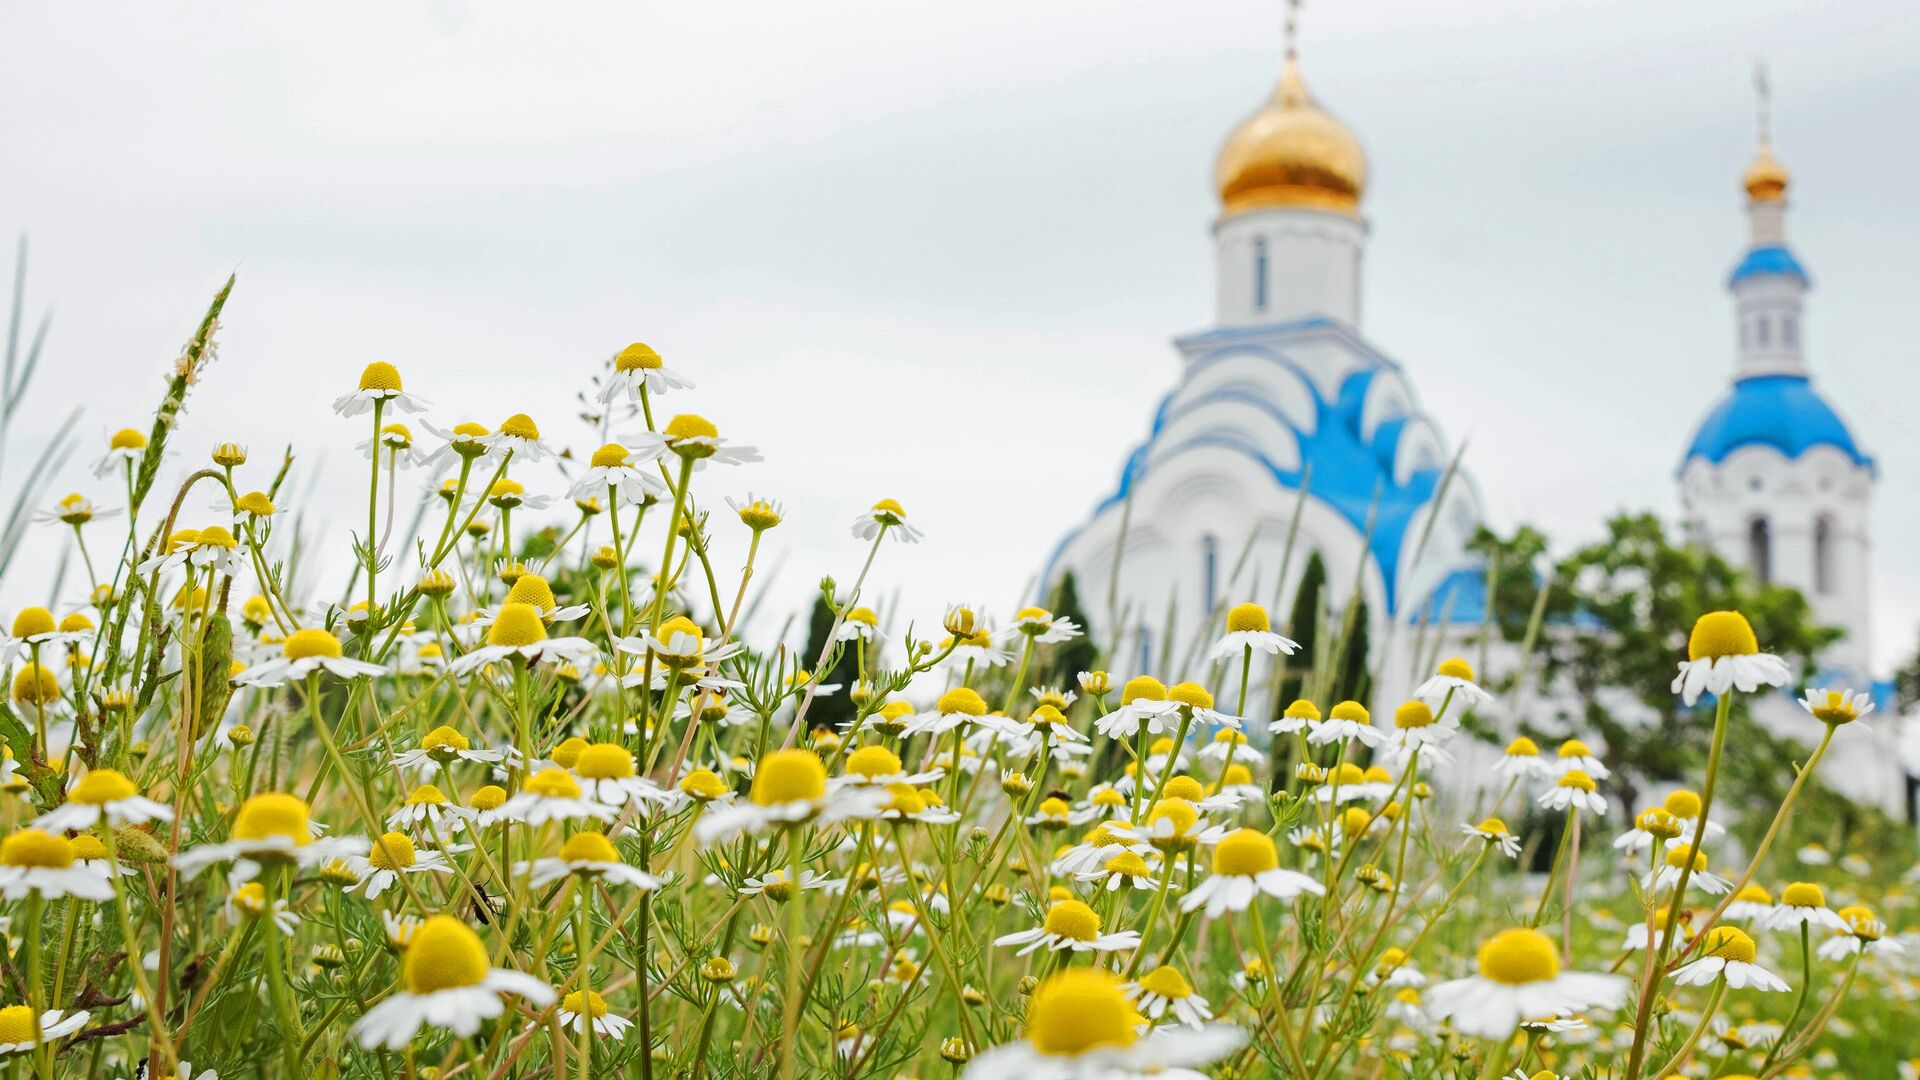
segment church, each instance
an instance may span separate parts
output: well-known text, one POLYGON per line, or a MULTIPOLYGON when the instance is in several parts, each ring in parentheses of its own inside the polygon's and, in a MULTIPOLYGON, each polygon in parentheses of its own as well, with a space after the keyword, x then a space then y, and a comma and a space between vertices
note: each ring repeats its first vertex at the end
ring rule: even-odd
MULTIPOLYGON (((1215 325, 1173 340, 1181 361, 1177 382, 1152 410, 1144 438, 1126 457, 1113 490, 1055 547, 1039 581, 1043 599, 1069 574, 1096 635, 1116 645, 1117 669, 1166 673, 1187 670, 1218 631, 1225 606, 1252 598, 1283 620, 1309 564, 1325 569, 1325 608, 1363 620, 1374 704, 1397 702, 1443 658, 1476 636, 1486 602, 1486 566, 1467 546, 1483 516, 1481 493, 1436 419, 1422 411, 1409 371, 1366 337, 1363 328, 1363 266, 1369 223, 1362 212, 1369 167, 1360 139, 1311 95, 1288 26, 1285 61, 1271 97, 1229 134, 1215 164, 1215 325)), ((1838 413, 1816 389, 1803 349, 1802 308, 1811 280, 1786 241, 1788 172, 1774 155, 1764 117, 1758 154, 1743 176, 1751 240, 1728 277, 1737 331, 1730 385, 1684 449, 1677 475, 1684 534, 1761 579, 1801 589, 1821 622, 1844 629, 1814 684, 1869 689, 1884 706, 1890 689, 1869 679, 1870 505, 1876 469, 1838 413)), ((1892 721, 1837 742, 1824 775, 1852 797, 1904 814, 1907 784, 1892 721)), ((1782 695, 1755 708, 1762 721, 1782 731, 1810 731, 1792 698, 1782 695)))

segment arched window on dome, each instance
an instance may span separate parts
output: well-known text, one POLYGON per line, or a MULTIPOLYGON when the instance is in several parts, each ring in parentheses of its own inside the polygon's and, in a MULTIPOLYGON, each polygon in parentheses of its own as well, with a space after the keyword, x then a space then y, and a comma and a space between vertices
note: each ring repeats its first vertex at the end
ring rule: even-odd
POLYGON ((1748 540, 1749 556, 1748 560, 1750 572, 1759 583, 1771 583, 1771 535, 1769 522, 1765 516, 1757 516, 1750 522, 1748 540))
POLYGON ((1755 322, 1756 340, 1758 346, 1764 348, 1770 344, 1769 336, 1769 321, 1766 315, 1762 314, 1757 317, 1755 322))
POLYGON ((1203 616, 1210 616, 1216 604, 1218 592, 1218 540, 1211 534, 1206 534, 1201 538, 1203 616))
POLYGON ((1818 594, 1830 594, 1833 590, 1833 560, 1832 556, 1833 536, 1832 517, 1827 514, 1821 514, 1815 520, 1813 534, 1814 559, 1813 572, 1814 591, 1818 594))
POLYGON ((1790 313, 1782 316, 1782 334, 1783 344, 1789 348, 1798 347, 1797 318, 1790 313))
POLYGON ((1269 269, 1268 246, 1265 237, 1256 236, 1253 241, 1254 261, 1254 306, 1256 311, 1266 311, 1269 300, 1269 269))

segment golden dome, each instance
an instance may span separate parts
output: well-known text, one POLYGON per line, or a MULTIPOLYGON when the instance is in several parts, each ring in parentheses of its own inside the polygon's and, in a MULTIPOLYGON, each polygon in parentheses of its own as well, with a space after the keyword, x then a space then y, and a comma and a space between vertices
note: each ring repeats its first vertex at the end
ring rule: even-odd
POLYGON ((1787 169, 1773 156, 1769 145, 1763 142, 1759 147, 1755 157, 1743 176, 1743 185, 1751 200, 1758 202, 1779 202, 1784 200, 1784 193, 1790 179, 1787 169))
POLYGON ((1289 56, 1271 99, 1230 134, 1216 163, 1216 184, 1226 214, 1267 207, 1311 207, 1354 213, 1364 189, 1367 171, 1366 158, 1358 139, 1346 126, 1315 103, 1305 87, 1296 58, 1289 56))

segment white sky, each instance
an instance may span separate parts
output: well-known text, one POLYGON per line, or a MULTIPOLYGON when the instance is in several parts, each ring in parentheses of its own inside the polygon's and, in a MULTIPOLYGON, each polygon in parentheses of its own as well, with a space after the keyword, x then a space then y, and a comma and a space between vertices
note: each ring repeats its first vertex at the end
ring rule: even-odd
MULTIPOLYGON (((754 489, 788 501, 779 597, 798 603, 822 572, 850 581, 861 553, 846 522, 881 495, 903 499, 929 542, 884 553, 874 581, 927 620, 950 598, 1012 604, 1055 540, 1105 493, 1178 370, 1167 339, 1210 320, 1211 159, 1225 133, 1269 91, 1278 63, 1276 0, 984 0, 944 3, 760 4, 490 4, 10 4, 0 9, 0 234, 31 237, 30 309, 57 308, 48 364, 15 433, 5 486, 69 401, 83 399, 88 456, 107 431, 148 417, 166 366, 221 279, 238 269, 218 363, 193 397, 179 444, 193 453, 221 438, 250 443, 263 474, 289 437, 323 470, 315 502, 340 508, 340 540, 365 495, 354 446, 366 433, 328 410, 369 359, 392 359, 444 422, 530 411, 556 441, 589 450, 572 401, 594 362, 630 340, 646 340, 701 385, 681 401, 767 454, 766 464, 708 477, 709 500, 754 489)), ((1816 280, 1805 334, 1817 379, 1882 466, 1876 513, 1877 657, 1889 665, 1911 650, 1920 586, 1920 435, 1912 422, 1911 325, 1920 221, 1912 118, 1920 101, 1920 20, 1907 0, 1566 3, 1324 0, 1303 13, 1304 67, 1317 96, 1359 131, 1371 156, 1365 333, 1406 365, 1427 407, 1461 438, 1497 525, 1531 520, 1571 548, 1615 508, 1675 509, 1671 470, 1731 370, 1733 333, 1722 279, 1746 241, 1738 178, 1752 147, 1751 63, 1765 56, 1776 84, 1776 145, 1795 176, 1789 237, 1816 280)), ((47 532, 9 577, 6 601, 38 600, 55 545, 47 532)), ((77 464, 60 484, 110 498, 77 464)))

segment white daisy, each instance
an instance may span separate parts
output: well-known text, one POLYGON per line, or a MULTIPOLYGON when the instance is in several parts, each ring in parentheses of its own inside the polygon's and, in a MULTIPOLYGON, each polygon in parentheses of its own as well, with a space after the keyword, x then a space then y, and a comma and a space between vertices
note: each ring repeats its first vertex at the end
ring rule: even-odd
POLYGON ((248 667, 233 679, 242 686, 269 687, 305 679, 308 675, 322 671, 344 680, 387 674, 381 665, 344 657, 340 640, 325 629, 310 628, 295 631, 284 640, 281 657, 248 667))
MULTIPOLYGON (((1851 690, 1819 689, 1808 688, 1800 700, 1800 704, 1812 716, 1824 723, 1833 726, 1852 723, 1874 711, 1875 704, 1869 695, 1851 690)), ((1871 730, 1864 725, 1860 725, 1861 730, 1871 730)))
POLYGON ((1521 850, 1521 843, 1519 837, 1510 831, 1503 819, 1490 817, 1477 824, 1468 823, 1461 826, 1461 832, 1485 840, 1497 847, 1502 854, 1511 859, 1517 858, 1521 850))
POLYGON ((886 531, 905 543, 917 543, 922 537, 922 532, 907 522, 905 512, 899 503, 892 499, 882 499, 854 520, 852 535, 861 540, 873 540, 886 531))
POLYGON ((1476 684, 1474 668, 1462 658, 1455 657, 1441 663, 1434 674, 1414 690, 1413 697, 1425 702, 1437 711, 1446 712, 1451 710, 1450 702, 1457 703, 1463 711, 1492 703, 1493 695, 1476 684))
POLYGON ((398 881, 400 874, 437 873, 451 873, 453 868, 442 851, 417 849, 411 838, 400 832, 388 832, 371 844, 369 852, 363 856, 352 856, 345 860, 359 881, 345 890, 350 893, 357 892, 370 900, 375 899, 398 881))
POLYGON ((1192 1028, 1201 1028, 1213 1017, 1208 1000, 1197 992, 1179 969, 1168 964, 1153 969, 1136 981, 1123 984, 1122 989, 1132 996, 1138 1011, 1150 1021, 1157 1021, 1169 1015, 1178 1022, 1192 1028))
POLYGON ((639 401, 643 390, 657 396, 669 390, 691 389, 694 383, 663 365, 662 359, 656 351, 644 343, 633 343, 621 350, 614 360, 614 370, 597 395, 599 402, 608 403, 623 395, 633 401, 639 401))
POLYGON ((1699 616, 1690 634, 1688 645, 1688 660, 1680 662, 1670 690, 1680 695, 1686 705, 1693 706, 1703 694, 1723 695, 1733 688, 1748 694, 1763 686, 1784 686, 1791 678, 1791 672, 1784 660, 1772 654, 1761 653, 1753 628, 1744 616, 1735 611, 1718 611, 1699 616))
POLYGON ((516 413, 503 420, 493 432, 483 440, 491 455, 498 456, 511 452, 516 460, 538 462, 554 455, 554 450, 543 441, 537 423, 525 413, 516 413))
POLYGON ((574 834, 563 843, 557 855, 515 864, 515 872, 529 875, 529 884, 537 889, 573 874, 601 880, 614 884, 631 886, 646 891, 656 890, 664 886, 665 880, 627 864, 604 833, 588 831, 574 834))
POLYGON ((1102 933, 1100 915, 1082 901, 1067 899, 1053 903, 1039 927, 1001 936, 993 941, 996 946, 1021 946, 1017 954, 1023 956, 1037 950, 1084 952, 1106 952, 1137 948, 1141 942, 1139 933, 1131 930, 1114 933, 1102 933))
POLYGON ((1763 925, 1767 929, 1797 931, 1802 925, 1823 927, 1830 930, 1843 932, 1848 930, 1847 922, 1827 906, 1823 888, 1810 882, 1793 882, 1786 887, 1763 925))
POLYGON ((1156 735, 1173 731, 1177 722, 1180 703, 1169 699, 1167 687, 1153 676, 1141 675, 1127 681, 1122 690, 1121 705, 1096 721, 1096 730, 1112 738, 1133 739, 1143 727, 1150 734, 1156 735))
POLYGON ((1216 918, 1229 911, 1246 911, 1259 893, 1289 901, 1302 894, 1325 895, 1323 884, 1306 875, 1279 867, 1277 850, 1271 838, 1258 830, 1242 828, 1219 839, 1214 848, 1212 859, 1212 873, 1181 900, 1181 910, 1192 911, 1204 907, 1207 918, 1216 918))
POLYGON ((585 1034, 590 1028, 593 1033, 618 1040, 623 1038, 633 1022, 623 1017, 611 1013, 603 995, 591 990, 569 992, 561 1000, 555 1014, 563 1027, 578 1034, 585 1034))
POLYGON ((509 798, 501 808, 502 815, 512 820, 532 825, 540 825, 552 821, 592 819, 611 822, 617 815, 615 807, 584 798, 581 785, 571 774, 559 768, 550 767, 537 772, 527 780, 522 790, 509 798))
POLYGON ((443 1027, 462 1037, 474 1035, 484 1021, 504 1012, 501 994, 516 994, 540 1009, 555 1002, 554 988, 527 974, 489 966, 486 950, 475 932, 451 916, 435 915, 425 920, 412 934, 402 961, 402 988, 370 1009, 350 1030, 363 1049, 401 1049, 410 1044, 423 1026, 443 1027))
POLYGON ((1094 968, 1070 967, 1043 980, 1030 996, 1021 1039, 974 1055, 961 1080, 1109 1080, 1150 1075, 1166 1080, 1190 1080, 1201 1075, 1186 1068, 1216 1061, 1238 1050, 1247 1040, 1238 1028, 1222 1025, 1159 1027, 1143 1037, 1135 1025, 1135 1006, 1118 977, 1094 968))
POLYGON ((622 443, 644 453, 659 447, 678 456, 697 470, 704 469, 708 463, 735 465, 761 460, 756 448, 731 444, 719 436, 716 426, 704 417, 691 414, 675 415, 660 432, 644 431, 622 436, 622 443))
MULTIPOLYGON (((109 874, 104 869, 79 860, 73 842, 60 835, 33 828, 26 828, 14 832, 0 841, 0 896, 8 900, 20 900, 32 893, 45 898, 71 897, 100 901, 111 900, 115 895, 109 874)), ((38 932, 38 928, 29 928, 27 932, 38 932)))
POLYGON ((1436 1020, 1452 1019, 1454 1029, 1462 1035, 1494 1040, 1510 1038, 1524 1017, 1571 1014, 1593 1008, 1617 1009, 1626 1000, 1630 980, 1621 976, 1561 971, 1560 959, 1550 938, 1534 929, 1516 928, 1500 932, 1483 943, 1478 952, 1478 974, 1437 984, 1425 991, 1427 1011, 1436 1020))
POLYGON ((262 862, 285 861, 306 869, 367 852, 366 839, 316 837, 317 824, 311 821, 307 804, 296 796, 280 793, 266 793, 248 798, 237 811, 226 842, 206 844, 181 850, 173 856, 173 865, 189 879, 212 864, 231 861, 235 864, 229 880, 238 883, 252 880, 260 872, 262 862))
POLYGON ((85 1026, 91 1016, 87 1010, 68 1014, 56 1009, 42 1012, 37 1018, 26 1005, 14 1005, 0 1008, 0 1058, 27 1052, 75 1033, 85 1026))
POLYGON ((605 494, 610 487, 624 500, 635 505, 669 493, 657 469, 651 465, 662 449, 658 446, 652 447, 655 458, 642 457, 618 443, 609 443, 595 451, 587 468, 569 490, 570 496, 576 499, 589 498, 605 494))
POLYGON ((335 400, 333 407, 335 412, 346 417, 359 416, 373 410, 376 402, 382 402, 387 406, 402 412, 419 413, 430 403, 402 391, 402 378, 394 365, 384 362, 375 362, 367 365, 361 376, 356 390, 335 400))
POLYGON ((488 765, 500 763, 514 753, 509 749, 494 749, 474 746, 469 738, 453 727, 443 725, 432 730, 422 737, 418 746, 393 756, 392 763, 395 768, 417 770, 423 773, 430 772, 456 761, 464 761, 488 765))
POLYGON ((1571 807, 1603 817, 1607 811, 1607 801, 1597 793, 1597 786, 1592 777, 1582 771, 1575 770, 1561 775, 1554 785, 1539 795, 1536 801, 1541 807, 1563 812, 1571 807))
POLYGON ((495 613, 494 620, 487 629, 486 644, 469 651, 450 665, 450 670, 457 674, 465 674, 509 658, 516 658, 523 663, 551 662, 588 663, 597 655, 597 647, 583 637, 548 637, 544 621, 538 609, 532 604, 506 603, 495 613))
POLYGON ((1756 963, 1756 947, 1752 938, 1737 928, 1721 925, 1707 931, 1702 957, 1673 970, 1672 977, 1677 986, 1705 986, 1724 978, 1728 987, 1735 989, 1753 988, 1764 991, 1786 991, 1791 989, 1786 981, 1756 963))
POLYGON ((1343 743, 1355 739, 1370 747, 1378 747, 1384 743, 1387 735, 1372 724, 1368 711, 1356 701, 1344 701, 1335 705, 1324 720, 1317 723, 1309 722, 1307 742, 1313 745, 1323 745, 1343 743))
POLYGON ((829 787, 824 763, 812 750, 784 749, 766 754, 755 769, 749 797, 744 803, 709 806, 693 826, 696 838, 705 846, 743 832, 756 833, 774 826, 812 822, 831 824, 844 820, 876 816, 888 797, 886 792, 860 786, 829 787))
POLYGON ((111 769, 94 769, 82 776, 66 793, 67 802, 42 816, 33 823, 35 827, 57 832, 81 832, 104 822, 113 826, 172 820, 173 814, 170 807, 141 796, 132 781, 119 771, 111 769))
POLYGON ((1298 643, 1272 631, 1269 615, 1262 605, 1244 602, 1228 610, 1226 622, 1227 631, 1214 645, 1209 653, 1209 658, 1216 661, 1244 656, 1250 651, 1270 655, 1293 655, 1299 648, 1298 643))

